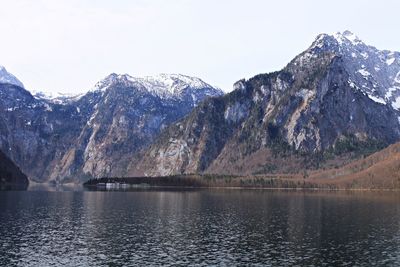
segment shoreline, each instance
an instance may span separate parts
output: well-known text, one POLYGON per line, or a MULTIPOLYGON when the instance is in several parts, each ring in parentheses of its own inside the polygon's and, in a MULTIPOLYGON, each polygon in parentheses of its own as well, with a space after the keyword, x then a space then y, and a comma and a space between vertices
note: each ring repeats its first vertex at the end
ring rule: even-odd
MULTIPOLYGON (((347 189, 343 188, 329 189, 331 188, 293 188, 287 187, 289 188, 282 187, 278 188, 270 187, 234 187, 212 186, 209 187, 205 186, 201 186, 197 187, 193 186, 147 186, 145 187, 135 187, 125 188, 130 190, 135 189, 140 189, 144 190, 149 189, 161 189, 165 188, 172 189, 216 189, 239 190, 252 190, 283 191, 320 191, 343 192, 384 192, 382 191, 391 192, 400 192, 400 189, 391 189, 387 188, 379 189, 354 188, 347 189)), ((116 189, 102 190, 95 190, 98 191, 129 191, 122 188, 114 188, 116 189)), ((88 188, 93 188, 102 189, 104 188, 93 185, 87 186, 89 185, 83 185, 83 187, 88 188)))
POLYGON ((0 191, 18 190, 19 191, 37 191, 31 189, 37 189, 46 188, 50 189, 65 188, 73 188, 77 187, 85 189, 89 191, 132 191, 160 189, 179 189, 206 190, 210 189, 225 190, 240 190, 271 191, 305 191, 316 192, 320 191, 325 192, 400 192, 400 188, 339 188, 317 187, 273 187, 251 186, 196 186, 174 185, 144 185, 142 186, 134 184, 124 187, 112 187, 108 188, 94 184, 88 185, 84 183, 71 183, 59 184, 57 185, 53 183, 37 183, 37 182, 32 185, 30 183, 29 186, 17 184, 2 184, 0 187, 0 191))
POLYGON ((348 184, 341 184, 335 179, 311 179, 289 178, 273 178, 270 176, 244 176, 202 175, 176 175, 174 176, 144 177, 121 177, 92 179, 83 183, 83 187, 109 190, 113 190, 159 188, 176 188, 199 189, 224 189, 241 190, 245 189, 258 190, 274 190, 311 191, 391 191, 395 192, 400 191, 399 187, 387 187, 382 184, 369 187, 362 184, 346 183, 348 184))

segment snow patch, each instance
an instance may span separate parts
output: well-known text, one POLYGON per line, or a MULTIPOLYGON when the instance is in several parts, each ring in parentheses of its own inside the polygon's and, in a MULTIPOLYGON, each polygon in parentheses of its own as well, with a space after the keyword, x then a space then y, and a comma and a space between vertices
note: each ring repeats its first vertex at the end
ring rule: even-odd
POLYGON ((323 42, 325 38, 328 35, 324 34, 320 34, 314 42, 314 44, 313 48, 317 47, 318 48, 322 48, 324 43, 323 42))
POLYGON ((356 36, 356 35, 351 32, 347 30, 343 32, 344 33, 338 32, 333 35, 334 37, 338 42, 341 45, 346 42, 349 42, 354 45, 357 45, 363 42, 356 36))
POLYGON ((392 58, 390 58, 386 60, 386 64, 390 66, 391 65, 394 63, 395 59, 393 56, 392 58))
POLYGON ((361 55, 364 59, 368 59, 369 56, 367 52, 362 52, 361 55))
POLYGON ((196 95, 192 93, 191 95, 193 103, 196 104, 197 103, 197 99, 196 95))
POLYGON ((359 89, 358 88, 354 82, 350 80, 348 80, 348 82, 349 86, 355 89, 359 89))
MULTIPOLYGON (((98 115, 99 111, 97 108, 96 110, 91 116, 87 122, 87 125, 90 126, 95 126, 94 123, 95 122, 93 122, 97 115, 98 115)), ((96 109, 96 106, 95 107, 96 109)))
POLYGON ((400 96, 396 98, 395 101, 391 102, 393 103, 391 104, 394 109, 399 110, 400 110, 400 96))
POLYGON ((385 98, 388 99, 392 97, 393 93, 394 92, 400 89, 396 87, 392 87, 390 88, 389 88, 385 95, 385 98))
POLYGON ((46 111, 51 112, 53 111, 51 106, 47 104, 44 105, 46 111))
POLYGON ((359 69, 361 70, 356 71, 366 78, 369 76, 371 76, 371 75, 368 71, 364 69, 359 69))
POLYGON ((374 96, 369 94, 367 94, 370 99, 377 103, 383 104, 385 105, 387 104, 385 100, 379 97, 374 96))

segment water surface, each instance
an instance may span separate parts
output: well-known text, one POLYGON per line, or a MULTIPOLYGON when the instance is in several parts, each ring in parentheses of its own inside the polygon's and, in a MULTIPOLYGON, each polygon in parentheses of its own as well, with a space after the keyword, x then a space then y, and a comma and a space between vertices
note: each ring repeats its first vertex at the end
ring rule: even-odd
POLYGON ((292 266, 355 266, 400 266, 400 194, 387 192, 375 193, 355 193, 276 191, 260 190, 161 190, 141 190, 129 192, 97 192, 0 191, 0 266, 87 266, 200 265, 292 266))

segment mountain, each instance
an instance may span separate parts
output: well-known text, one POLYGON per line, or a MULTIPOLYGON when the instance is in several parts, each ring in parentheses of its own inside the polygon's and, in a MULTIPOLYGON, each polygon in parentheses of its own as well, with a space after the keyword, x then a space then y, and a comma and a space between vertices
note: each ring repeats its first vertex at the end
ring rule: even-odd
POLYGON ((50 175, 53 166, 62 155, 68 146, 72 145, 74 139, 85 122, 85 117, 79 114, 74 105, 66 105, 53 104, 33 97, 30 92, 21 87, 11 84, 0 84, 0 149, 6 153, 9 158, 15 162, 28 177, 39 182, 50 175))
POLYGON ((0 83, 4 83, 16 85, 23 88, 24 87, 22 83, 12 74, 8 72, 5 68, 6 67, 0 66, 0 83))
POLYGON ((0 152, 0 185, 3 184, 28 184, 28 180, 25 174, 23 174, 17 166, 1 151, 0 152))
POLYGON ((258 75, 248 80, 241 80, 235 83, 233 91, 225 96, 209 99, 201 104, 182 120, 168 127, 160 136, 138 159, 133 161, 128 172, 130 176, 141 175, 154 176, 187 173, 249 174, 262 173, 289 173, 298 172, 303 169, 313 169, 332 164, 342 164, 347 161, 376 151, 400 139, 400 79, 400 56, 399 52, 382 51, 366 44, 348 30, 342 33, 319 35, 310 47, 296 57, 281 71, 258 75))
POLYGON ((344 62, 344 66, 349 76, 349 84, 367 95, 373 100, 378 103, 387 104, 391 105, 395 109, 400 110, 400 53, 385 50, 381 51, 372 46, 369 46, 364 43, 355 35, 348 31, 331 35, 323 34, 319 36, 310 49, 312 54, 317 54, 327 52, 333 52, 337 55, 341 56, 344 62))
POLYGON ((169 75, 165 74, 153 77, 135 78, 128 75, 111 74, 96 84, 94 88, 85 94, 76 96, 49 96, 37 92, 34 96, 22 87, 11 84, 0 84, 0 148, 7 152, 8 156, 17 163, 30 179, 41 182, 58 182, 79 181, 94 177, 113 175, 123 176, 132 157, 133 159, 138 151, 149 145, 162 129, 185 116, 205 98, 223 95, 222 91, 197 78, 174 74, 169 75))
POLYGON ((31 90, 30 93, 37 99, 38 99, 55 104, 68 104, 77 101, 81 96, 82 98, 83 94, 72 94, 59 92, 53 93, 55 92, 41 91, 31 90))

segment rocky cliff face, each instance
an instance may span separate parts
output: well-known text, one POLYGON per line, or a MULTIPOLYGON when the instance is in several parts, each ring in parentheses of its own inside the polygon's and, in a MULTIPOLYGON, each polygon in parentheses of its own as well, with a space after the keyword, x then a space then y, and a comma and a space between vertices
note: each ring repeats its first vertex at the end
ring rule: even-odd
POLYGON ((135 78, 128 75, 111 74, 99 83, 86 94, 78 96, 56 96, 49 97, 39 92, 33 96, 26 90, 18 85, 7 83, 0 84, 0 147, 10 158, 14 160, 29 177, 36 181, 47 181, 60 182, 84 180, 90 177, 112 176, 121 176, 126 173, 127 165, 139 150, 149 145, 161 130, 186 115, 203 100, 209 97, 222 95, 222 91, 211 86, 197 78, 180 75, 161 75, 154 77, 135 78))
POLYGON ((0 185, 5 184, 9 185, 16 184, 22 184, 26 185, 28 184, 28 180, 25 174, 23 174, 17 166, 1 151, 0 152, 0 185))
POLYGON ((140 161, 132 163, 129 171, 130 175, 166 175, 178 173, 252 173, 277 171, 296 171, 296 166, 293 170, 282 169, 294 162, 307 159, 309 155, 330 156, 358 150, 371 151, 400 140, 400 83, 400 53, 380 50, 365 44, 353 34, 348 31, 331 35, 321 34, 311 46, 288 64, 283 70, 274 73, 258 75, 248 80, 241 80, 234 85, 234 91, 225 96, 208 100, 200 105, 184 119, 170 126, 144 154, 140 161))

